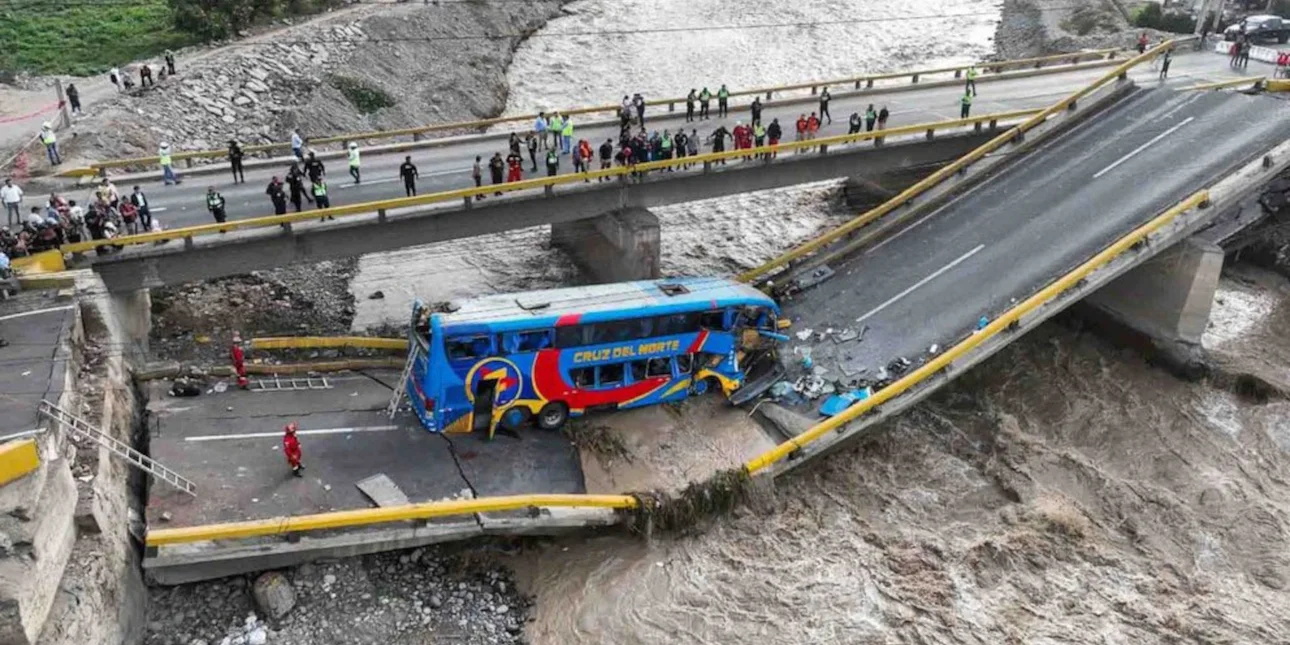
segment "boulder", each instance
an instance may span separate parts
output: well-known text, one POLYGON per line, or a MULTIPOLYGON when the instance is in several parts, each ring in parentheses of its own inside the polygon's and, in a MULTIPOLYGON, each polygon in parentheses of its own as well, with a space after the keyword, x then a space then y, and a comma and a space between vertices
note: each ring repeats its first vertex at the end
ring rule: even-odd
POLYGON ((294 590, 291 584, 284 575, 278 572, 268 572, 258 577, 253 586, 253 598, 263 614, 274 620, 281 618, 291 611, 296 602, 294 590))

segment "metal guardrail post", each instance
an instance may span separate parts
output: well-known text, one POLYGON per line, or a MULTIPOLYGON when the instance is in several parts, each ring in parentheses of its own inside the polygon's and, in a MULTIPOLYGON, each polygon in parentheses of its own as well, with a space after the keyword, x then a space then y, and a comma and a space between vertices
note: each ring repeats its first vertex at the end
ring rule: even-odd
POLYGON ((1078 100, 1072 100, 1067 107, 1067 111, 1074 112, 1077 108, 1078 100))
POLYGON ((184 239, 184 246, 185 250, 191 250, 195 247, 193 236, 187 236, 182 239, 184 239))
POLYGON ((766 94, 766 99, 770 101, 773 97, 773 91, 767 91, 766 94))
POLYGON ((885 137, 879 136, 873 139, 875 147, 882 147, 885 142, 885 137))
POLYGON ((810 90, 810 94, 813 96, 817 94, 817 87, 815 86, 811 86, 810 90))
POLYGON ((959 79, 957 78, 961 78, 962 74, 962 70, 956 69, 954 73, 954 78, 959 79))
POLYGON ((823 144, 819 146, 819 150, 820 154, 827 154, 828 148, 827 144, 823 144))
POLYGON ((415 133, 413 133, 413 141, 415 142, 419 142, 423 140, 423 134, 419 132, 415 133))
POLYGON ((919 74, 916 73, 911 75, 911 82, 915 84, 919 82, 919 74))
POLYGON ((387 221, 387 210, 382 208, 377 210, 378 218, 378 222, 383 223, 387 221))
POLYGON ((544 194, 549 197, 554 195, 554 186, 551 184, 547 184, 549 185, 544 186, 544 194))
POLYGON ((186 158, 184 159, 185 163, 185 167, 191 169, 193 166, 193 159, 191 158, 186 158))
POLYGON ((991 119, 989 123, 989 126, 990 130, 996 130, 998 127, 998 123, 997 119, 991 119))
POLYGON ((873 86, 873 79, 868 79, 867 81, 866 88, 870 90, 873 86))
POLYGON ((669 102, 668 105, 668 112, 671 113, 675 112, 675 103, 673 102, 669 102))
POLYGON ((705 173, 708 173, 711 169, 711 161, 704 160, 703 165, 703 170, 701 170, 705 173))
POLYGON ((981 121, 978 121, 974 123, 974 132, 979 133, 983 130, 981 121))
POLYGON ((280 226, 285 233, 291 233, 292 229, 292 224, 289 222, 283 222, 280 226))
POLYGON ((471 196, 464 196, 463 199, 463 206, 465 209, 469 209, 473 208, 473 200, 471 196))

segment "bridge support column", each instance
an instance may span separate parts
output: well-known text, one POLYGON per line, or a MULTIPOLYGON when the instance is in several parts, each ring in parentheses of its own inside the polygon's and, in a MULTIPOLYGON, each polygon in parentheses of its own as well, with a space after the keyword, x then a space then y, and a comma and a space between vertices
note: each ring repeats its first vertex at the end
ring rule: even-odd
POLYGON ((660 229, 657 217, 644 208, 629 208, 592 218, 552 225, 552 243, 570 254, 578 266, 597 282, 614 282, 660 278, 660 229))
POLYGON ((131 291, 112 292, 108 294, 110 314, 115 325, 119 326, 121 337, 129 342, 129 346, 122 350, 128 359, 137 360, 147 355, 151 324, 151 301, 149 289, 144 288, 131 291))
POLYGON ((1207 326, 1224 259, 1223 249, 1211 242, 1192 237, 1182 242, 1129 271, 1089 296, 1085 302, 1111 318, 1113 322, 1147 341, 1151 350, 1176 370, 1196 377, 1202 369, 1201 338, 1207 326))

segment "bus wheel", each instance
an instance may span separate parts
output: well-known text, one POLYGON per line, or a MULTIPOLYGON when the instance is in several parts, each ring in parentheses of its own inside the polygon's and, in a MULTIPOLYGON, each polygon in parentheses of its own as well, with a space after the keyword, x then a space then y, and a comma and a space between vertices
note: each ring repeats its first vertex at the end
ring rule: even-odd
POLYGON ((531 414, 529 410, 525 408, 516 406, 506 410, 501 416, 499 423, 500 426, 509 431, 518 431, 529 421, 531 414))
POLYGON ((569 415, 568 407, 563 402, 550 402, 543 407, 539 412, 537 419, 537 424, 540 429, 551 431, 558 430, 566 423, 569 415))
POLYGON ((694 395, 705 395, 709 390, 719 389, 720 385, 716 378, 709 377, 694 382, 692 388, 694 395))

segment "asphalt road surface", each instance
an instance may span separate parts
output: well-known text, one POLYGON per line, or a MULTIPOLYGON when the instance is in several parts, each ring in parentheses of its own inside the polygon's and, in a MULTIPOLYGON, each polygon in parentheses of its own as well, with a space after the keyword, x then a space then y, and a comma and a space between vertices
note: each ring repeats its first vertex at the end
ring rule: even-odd
POLYGON ((838 344, 828 339, 817 344, 812 356, 837 379, 858 375, 872 380, 892 359, 925 354, 933 343, 945 346, 969 333, 982 316, 993 318, 1125 234, 1242 163, 1290 137, 1290 100, 1222 92, 1179 92, 1145 88, 1103 114, 1045 145, 1028 163, 1018 165, 938 211, 914 221, 834 268, 837 275, 802 295, 787 308, 798 330, 867 330, 862 341, 838 344))
MULTIPOLYGON (((405 196, 397 171, 405 155, 410 153, 421 175, 417 189, 423 194, 471 186, 471 166, 476 155, 483 158, 485 183, 490 182, 486 162, 494 152, 508 153, 504 141, 471 138, 459 143, 407 153, 364 154, 362 168, 363 184, 354 185, 344 159, 325 160, 331 204, 337 206, 405 196)), ((207 188, 213 186, 227 199, 226 213, 232 219, 270 215, 274 212, 264 190, 272 176, 285 176, 285 165, 247 170, 245 184, 233 184, 230 174, 195 175, 178 186, 166 186, 154 179, 132 181, 125 177, 115 181, 121 194, 127 194, 136 183, 148 194, 154 213, 167 228, 213 222, 203 200, 207 188)), ((823 126, 820 136, 846 134, 849 114, 863 111, 868 104, 886 105, 891 112, 890 127, 958 118, 961 89, 958 85, 900 92, 878 91, 850 98, 835 96, 830 107, 834 122, 823 126)), ((1026 78, 981 83, 972 111, 978 114, 1047 106, 1082 85, 1104 75, 1109 68, 1102 67, 1026 78)), ((1227 67, 1225 56, 1202 52, 1178 55, 1172 66, 1168 86, 1183 87, 1203 81, 1224 80, 1239 75, 1227 67)), ((748 111, 736 109, 745 104, 732 102, 731 117, 686 124, 683 111, 646 113, 647 126, 651 129, 696 129, 704 138, 720 124, 732 130, 737 120, 748 121, 748 111)), ((815 103, 766 108, 762 120, 779 119, 787 140, 792 140, 795 121, 799 114, 816 109, 815 103)), ((617 127, 578 127, 575 118, 575 140, 586 137, 596 149, 606 138, 617 138, 617 127)), ((1133 76, 1142 84, 1155 85, 1156 72, 1147 65, 1133 76)), ((541 154, 535 174, 526 158, 525 179, 546 174, 541 154)), ((89 192, 88 188, 68 189, 69 194, 85 199, 89 192)), ((572 171, 571 158, 561 157, 561 173, 572 171)), ((1252 62, 1248 74, 1268 73, 1260 65, 1252 62)), ((848 88, 835 87, 832 91, 839 93, 848 88)))

